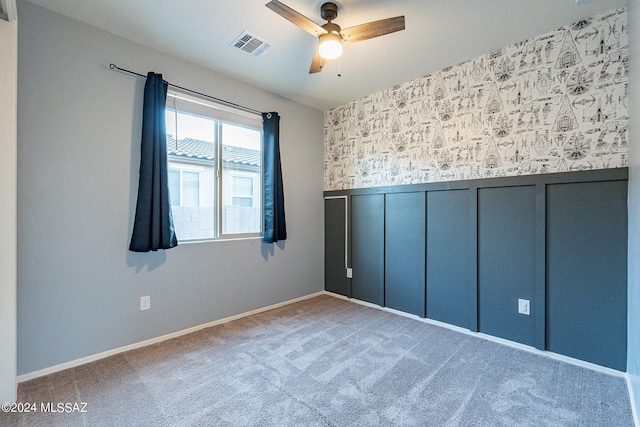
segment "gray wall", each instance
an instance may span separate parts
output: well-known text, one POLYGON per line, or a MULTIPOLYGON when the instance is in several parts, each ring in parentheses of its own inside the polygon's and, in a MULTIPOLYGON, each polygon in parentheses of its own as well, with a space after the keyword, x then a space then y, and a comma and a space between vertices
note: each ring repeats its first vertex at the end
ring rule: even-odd
POLYGON ((628 0, 628 16, 630 31, 629 39, 633 41, 630 45, 630 110, 629 179, 629 201, 628 214, 629 218, 628 227, 629 231, 628 272, 628 354, 627 367, 632 386, 636 409, 640 410, 640 147, 638 139, 640 135, 640 42, 640 0, 628 0))
POLYGON ((16 398, 16 206, 16 111, 17 93, 16 89, 17 69, 17 22, 10 23, 0 19, 0 77, 0 137, 0 206, 0 371, 0 402, 14 402, 16 398))
POLYGON ((19 4, 18 161, 18 374, 23 374, 323 290, 323 113, 61 16, 21 0, 19 4), (278 111, 281 116, 281 143, 287 222, 289 239, 281 245, 264 245, 258 239, 190 244, 159 253, 139 254, 128 251, 137 188, 143 80, 105 69, 110 62, 141 73, 151 70, 162 73, 167 81, 262 111, 278 111), (139 296, 151 295, 151 310, 139 312, 139 296))

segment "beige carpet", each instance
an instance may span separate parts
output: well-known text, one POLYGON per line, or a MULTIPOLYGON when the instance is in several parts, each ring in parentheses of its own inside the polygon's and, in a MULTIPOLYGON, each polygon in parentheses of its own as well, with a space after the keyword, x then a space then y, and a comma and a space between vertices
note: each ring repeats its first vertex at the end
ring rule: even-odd
POLYGON ((406 318, 325 295, 283 307, 23 383, 19 387, 19 401, 37 403, 38 413, 0 414, 0 426, 371 426, 380 425, 425 426, 634 426, 625 380, 406 318), (43 401, 58 409, 57 403, 87 404, 68 408, 85 412, 41 413, 43 401))

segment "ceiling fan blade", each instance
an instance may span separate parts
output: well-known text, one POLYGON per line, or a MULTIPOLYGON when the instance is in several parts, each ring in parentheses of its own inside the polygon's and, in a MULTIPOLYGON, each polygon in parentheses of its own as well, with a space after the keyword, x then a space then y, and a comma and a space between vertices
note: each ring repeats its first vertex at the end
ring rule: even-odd
POLYGON ((273 0, 268 3, 265 6, 296 25, 316 37, 327 32, 325 29, 308 18, 291 8, 276 0, 273 0))
POLYGON ((309 70, 309 74, 317 73, 321 71, 326 63, 326 60, 319 55, 319 50, 317 49, 314 56, 309 70))
POLYGON ((405 20, 404 16, 398 16, 396 17, 388 18, 359 25, 342 30, 341 33, 344 42, 349 43, 357 42, 392 33, 405 29, 405 20))

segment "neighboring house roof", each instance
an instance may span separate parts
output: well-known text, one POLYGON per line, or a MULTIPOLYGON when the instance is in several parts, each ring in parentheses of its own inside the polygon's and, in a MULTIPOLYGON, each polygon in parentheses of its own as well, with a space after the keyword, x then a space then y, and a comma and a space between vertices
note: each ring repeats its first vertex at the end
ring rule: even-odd
MULTIPOLYGON (((215 154, 214 145, 212 142, 188 138, 178 140, 176 145, 176 141, 172 136, 167 136, 167 154, 173 156, 190 159, 211 160, 215 160, 215 154)), ((223 162, 249 166, 260 166, 260 151, 236 146, 223 145, 223 162)))

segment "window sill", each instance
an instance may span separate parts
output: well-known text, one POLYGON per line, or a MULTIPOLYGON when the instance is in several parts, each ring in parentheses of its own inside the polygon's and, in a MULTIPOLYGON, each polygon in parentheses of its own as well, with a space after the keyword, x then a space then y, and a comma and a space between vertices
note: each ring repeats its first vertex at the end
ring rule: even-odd
POLYGON ((207 243, 230 242, 234 241, 255 240, 262 240, 262 236, 250 236, 248 237, 237 237, 229 238, 207 239, 197 239, 185 241, 178 241, 178 246, 182 245, 186 245, 202 243, 207 243))

